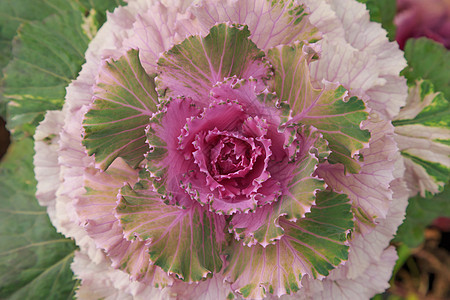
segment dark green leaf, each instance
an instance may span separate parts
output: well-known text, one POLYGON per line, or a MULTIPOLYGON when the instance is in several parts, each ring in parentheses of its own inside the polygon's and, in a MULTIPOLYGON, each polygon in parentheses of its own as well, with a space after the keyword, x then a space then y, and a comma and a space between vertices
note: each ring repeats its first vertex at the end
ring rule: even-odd
POLYGON ((112 11, 114 7, 125 4, 121 0, 27 0, 15 1, 7 0, 0 2, 0 53, 3 58, 0 61, 0 68, 5 67, 9 60, 13 59, 5 70, 4 87, 4 96, 0 95, 0 115, 5 116, 4 103, 13 100, 19 102, 23 100, 27 101, 26 105, 19 104, 18 108, 15 103, 8 108, 8 127, 14 130, 15 136, 29 130, 31 135, 35 126, 22 126, 27 123, 35 125, 42 119, 42 113, 50 109, 59 109, 64 101, 65 88, 72 79, 76 78, 84 60, 84 54, 89 41, 106 19, 106 10, 112 11), (11 41, 19 27, 18 33, 11 46, 11 41), (89 23, 89 30, 82 26, 85 22, 89 23))
POLYGON ((7 39, 4 39, 0 37, 0 70, 4 68, 12 57, 12 52, 11 54, 12 48, 11 41, 7 39))
POLYGON ((426 198, 418 196, 409 199, 409 204, 406 213, 406 218, 403 224, 400 226, 394 241, 402 242, 412 248, 417 247, 424 239, 424 230, 436 217, 443 216, 450 217, 450 207, 449 203, 450 195, 450 189, 447 182, 447 185, 443 192, 432 197, 426 198))
MULTIPOLYGON (((42 0, 2 0, 0 3, 0 71, 6 66, 12 57, 12 41, 20 24, 30 21, 37 20, 42 20, 51 15, 62 11, 74 9, 74 6, 70 4, 70 1, 62 0, 52 0, 48 1, 42 0)), ((6 118, 6 113, 5 100, 2 96, 2 72, 0 72, 0 116, 6 118)))
POLYGON ((441 91, 446 99, 450 99, 450 52, 443 45, 426 38, 422 38, 418 39, 409 39, 406 44, 405 49, 405 56, 408 62, 408 66, 401 73, 406 77, 409 85, 414 85, 416 80, 423 79, 431 81, 435 87, 435 91, 441 91))
POLYGON ((104 23, 106 20, 106 12, 109 11, 113 11, 115 7, 122 6, 126 3, 122 0, 72 0, 75 2, 79 3, 80 5, 86 12, 92 10, 90 9, 95 9, 95 11, 99 13, 96 17, 100 25, 104 23))
POLYGON ((381 23, 382 27, 387 31, 388 37, 391 41, 395 40, 395 36, 396 28, 393 22, 396 12, 396 0, 358 0, 358 2, 365 3, 369 11, 371 20, 376 22, 381 23))
POLYGON ((18 37, 13 41, 13 59, 4 70, 4 98, 9 101, 7 111, 9 115, 7 122, 14 135, 24 131, 23 124, 37 124, 42 118, 46 110, 61 109, 65 94, 65 88, 77 75, 84 60, 84 53, 89 41, 86 35, 81 28, 83 20, 81 13, 77 11, 73 11, 51 16, 42 21, 35 21, 26 24, 19 29, 18 37))
POLYGON ((33 154, 33 141, 27 138, 12 145, 0 167, 0 193, 2 197, 0 204, 0 299, 72 299, 75 283, 70 266, 76 248, 73 242, 56 232, 49 220, 45 208, 39 206, 34 195, 36 183, 34 177, 32 160, 33 154))

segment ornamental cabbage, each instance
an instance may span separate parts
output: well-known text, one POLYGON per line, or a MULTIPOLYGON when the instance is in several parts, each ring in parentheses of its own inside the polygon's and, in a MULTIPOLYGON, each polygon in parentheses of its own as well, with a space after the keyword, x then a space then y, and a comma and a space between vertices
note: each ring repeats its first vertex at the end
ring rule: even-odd
POLYGON ((81 299, 235 299, 258 299, 283 297, 325 299, 366 299, 385 289, 397 256, 389 242, 403 218, 408 196, 407 185, 403 178, 404 165, 395 140, 392 121, 405 103, 407 93, 406 80, 397 75, 406 65, 397 44, 388 42, 379 24, 371 23, 365 6, 353 0, 255 1, 130 0, 127 6, 117 8, 92 41, 86 53, 86 62, 78 78, 67 87, 66 102, 62 111, 49 111, 36 132, 35 170, 38 181, 37 198, 47 207, 52 222, 60 232, 74 239, 79 247, 72 268, 81 283, 76 295, 81 299))

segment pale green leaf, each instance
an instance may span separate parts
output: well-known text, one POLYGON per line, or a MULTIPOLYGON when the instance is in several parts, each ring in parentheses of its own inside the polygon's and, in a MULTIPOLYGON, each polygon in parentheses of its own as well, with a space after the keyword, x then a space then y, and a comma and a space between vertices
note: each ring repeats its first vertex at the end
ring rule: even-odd
POLYGON ((315 89, 312 84, 309 73, 308 63, 316 54, 313 49, 302 43, 298 43, 293 46, 278 46, 268 51, 268 57, 275 70, 273 88, 281 101, 281 105, 290 107, 288 124, 297 123, 310 125, 317 128, 328 142, 332 152, 328 160, 331 163, 343 163, 348 171, 356 173, 360 170, 358 151, 366 146, 370 138, 370 131, 360 129, 362 121, 366 119, 368 115, 363 101, 353 97, 347 99, 347 92, 343 87, 328 83, 321 89, 315 89))
POLYGON ((225 275, 239 294, 246 298, 263 298, 269 294, 279 295, 296 293, 300 288, 302 277, 307 274, 313 278, 324 278, 329 272, 348 258, 348 251, 347 240, 349 231, 353 228, 353 218, 347 196, 327 191, 318 193, 316 205, 304 218, 294 223, 281 218, 280 225, 286 230, 283 238, 274 245, 269 245, 265 248, 259 245, 248 247, 237 241, 233 241, 226 251, 228 264, 224 271, 225 275))
POLYGON ((257 79, 266 78, 270 71, 267 64, 263 59, 264 53, 249 39, 250 33, 247 26, 224 24, 213 26, 210 31, 206 37, 192 36, 165 52, 158 62, 158 88, 168 90, 170 96, 180 96, 191 97, 195 100, 202 101, 208 101, 210 91, 215 84, 235 75, 239 78, 247 78, 251 76, 257 79))
POLYGON ((87 150, 89 155, 95 155, 96 164, 104 170, 118 157, 124 158, 134 168, 144 159, 144 155, 149 149, 146 143, 145 130, 151 116, 157 109, 158 99, 153 78, 147 74, 140 63, 137 50, 131 50, 117 60, 108 61, 102 66, 94 91, 94 101, 83 122, 85 132, 83 143, 87 150))
POLYGON ((151 185, 144 181, 136 185, 134 189, 127 185, 122 188, 120 194, 121 196, 116 209, 116 213, 124 230, 125 237, 131 240, 138 238, 139 240, 148 241, 150 258, 154 265, 161 267, 166 272, 173 273, 179 278, 187 282, 199 281, 205 278, 208 274, 221 271, 222 261, 219 255, 220 250, 215 231, 221 229, 215 228, 214 216, 205 208, 195 204, 190 208, 184 209, 166 204, 160 199, 161 195, 152 191, 151 185))
POLYGON ((406 105, 403 107, 393 123, 395 127, 396 139, 400 150, 405 160, 407 182, 410 189, 415 192, 419 192, 423 198, 427 193, 437 193, 443 190, 444 186, 450 179, 450 102, 439 92, 435 92, 433 84, 429 81, 418 80, 415 86, 410 87, 406 105))

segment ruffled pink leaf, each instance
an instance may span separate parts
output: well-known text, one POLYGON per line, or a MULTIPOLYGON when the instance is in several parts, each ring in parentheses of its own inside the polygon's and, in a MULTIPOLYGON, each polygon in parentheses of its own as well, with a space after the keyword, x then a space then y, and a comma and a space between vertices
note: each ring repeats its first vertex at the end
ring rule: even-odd
POLYGON ((226 0, 202 1, 191 8, 192 13, 199 19, 202 26, 206 31, 217 23, 228 22, 242 24, 246 24, 251 32, 250 38, 259 48, 266 50, 277 45, 284 44, 290 44, 298 40, 303 41, 303 40, 312 41, 321 37, 318 31, 308 20, 308 12, 305 6, 294 1, 260 1, 244 0, 240 1, 226 0))
POLYGON ((304 217, 306 213, 310 212, 312 204, 314 205, 317 191, 325 190, 325 182, 317 177, 314 173, 320 160, 326 158, 329 153, 326 141, 322 140, 322 135, 315 129, 304 125, 298 132, 294 129, 295 137, 294 141, 287 140, 285 147, 293 147, 293 145, 298 144, 299 149, 291 152, 295 153, 290 157, 290 161, 280 165, 280 163, 269 169, 272 177, 278 179, 281 183, 277 187, 281 194, 275 203, 263 205, 252 213, 240 213, 235 215, 230 223, 230 232, 233 231, 237 239, 243 239, 244 245, 252 245, 258 242, 265 247, 269 244, 273 244, 283 236, 284 231, 279 222, 279 217, 284 216, 286 220, 295 221, 304 217))
POLYGON ((164 52, 172 46, 181 42, 188 36, 203 33, 197 21, 192 18, 191 14, 186 12, 184 8, 178 4, 190 5, 189 1, 172 3, 172 1, 153 1, 155 2, 141 3, 150 7, 142 9, 136 17, 136 21, 132 24, 132 34, 123 43, 125 49, 139 49, 139 57, 144 68, 148 74, 152 74, 156 72, 157 64, 160 54, 164 52))
POLYGON ((191 199, 180 186, 180 182, 188 171, 194 167, 193 162, 186 160, 182 152, 178 151, 179 145, 179 138, 188 120, 200 114, 201 110, 194 105, 190 99, 178 98, 165 105, 164 109, 153 116, 146 130, 147 139, 150 149, 146 156, 147 163, 146 168, 151 174, 151 179, 156 190, 162 195, 166 195, 171 204, 175 204, 185 207, 190 207, 192 203, 191 199))
POLYGON ((85 185, 86 193, 79 199, 75 202, 74 206, 81 222, 88 234, 94 241, 97 246, 105 251, 111 260, 113 268, 119 268, 130 274, 132 279, 141 281, 147 284, 162 287, 172 284, 172 279, 163 270, 158 267, 151 265, 147 245, 143 242, 137 241, 131 242, 125 239, 122 228, 114 214, 118 191, 125 181, 134 182, 137 178, 137 172, 130 168, 123 160, 119 159, 114 162, 107 171, 99 173, 97 169, 92 168, 85 171, 85 185))

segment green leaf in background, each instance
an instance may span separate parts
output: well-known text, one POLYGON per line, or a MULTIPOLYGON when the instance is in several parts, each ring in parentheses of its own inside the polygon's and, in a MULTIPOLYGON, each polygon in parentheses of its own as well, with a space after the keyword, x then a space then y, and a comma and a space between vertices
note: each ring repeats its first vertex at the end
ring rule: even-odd
POLYGON ((370 20, 376 22, 381 23, 382 27, 387 31, 389 40, 391 41, 395 40, 396 28, 393 22, 396 12, 396 0, 357 0, 358 2, 366 4, 368 10, 370 14, 370 20))
POLYGON ((84 62, 84 54, 90 38, 94 36, 97 30, 106 19, 106 10, 110 10, 124 2, 117 0, 23 0, 17 1, 8 0, 0 2, 0 52, 4 58, 0 60, 0 68, 5 67, 2 80, 3 91, 0 91, 0 115, 4 116, 8 114, 8 126, 16 136, 25 130, 33 132, 36 124, 41 120, 43 112, 50 109, 59 109, 64 101, 65 88, 72 79, 76 78, 81 67, 84 62), (12 100, 16 102, 5 111, 5 103, 12 100), (35 125, 22 127, 26 122, 35 125), (17 37, 11 42, 16 33, 18 29, 17 37), (24 99, 28 104, 21 103, 24 99), (5 66, 12 59, 9 65, 5 66))
POLYGON ((106 12, 109 11, 113 11, 116 7, 125 5, 126 3, 122 0, 72 0, 72 1, 77 3, 82 7, 85 12, 89 11, 93 8, 97 13, 96 18, 100 26, 106 21, 106 12))
POLYGON ((63 11, 74 9, 70 1, 64 0, 54 0, 50 1, 38 0, 2 0, 0 3, 0 52, 2 55, 0 58, 0 68, 5 67, 12 55, 11 51, 12 49, 11 42, 16 33, 17 29, 23 22, 35 20, 42 20, 50 15, 63 11))
POLYGON ((33 141, 29 137, 12 145, 0 166, 0 194, 2 198, 0 205, 0 299, 72 299, 77 282, 73 280, 73 274, 70 267, 76 247, 71 239, 66 239, 54 229, 50 222, 45 208, 39 206, 35 197, 36 185, 33 170, 33 141))
MULTIPOLYGON (((18 28, 22 23, 35 20, 41 20, 53 14, 68 10, 74 9, 70 1, 64 0, 53 0, 49 1, 41 0, 2 0, 0 3, 0 70, 4 69, 12 57, 12 41, 16 33, 18 28)), ((6 119, 6 102, 2 94, 2 75, 0 71, 0 116, 6 119)))
POLYGON ((433 220, 440 216, 446 217, 450 217, 450 207, 449 203, 450 195, 450 189, 447 182, 446 187, 443 192, 431 197, 426 198, 419 196, 414 197, 409 199, 409 204, 406 211, 407 217, 402 225, 400 226, 394 241, 402 242, 411 248, 417 247, 424 239, 424 230, 433 220))
POLYGON ((14 135, 23 130, 22 125, 29 124, 37 125, 41 121, 46 110, 61 109, 64 99, 66 86, 76 77, 84 60, 84 53, 89 41, 81 29, 81 25, 83 21, 81 13, 77 11, 73 11, 48 17, 43 21, 38 21, 27 23, 19 29, 18 38, 14 40, 13 50, 14 58, 4 70, 4 97, 9 101, 7 111, 9 115, 7 119, 8 126, 14 135))
POLYGON ((51 15, 63 13, 69 11, 78 10, 86 16, 94 8, 98 13, 96 17, 100 26, 106 19, 106 10, 111 11, 116 7, 125 3, 121 0, 33 0, 2 0, 0 3, 0 54, 0 69, 4 68, 12 57, 11 52, 12 49, 11 42, 15 35, 17 30, 22 23, 31 21, 42 20, 51 15))
POLYGON ((416 80, 421 79, 432 81, 436 91, 440 91, 443 92, 445 98, 450 99, 450 52, 443 45, 426 38, 422 38, 418 39, 409 39, 406 44, 405 49, 405 56, 408 62, 408 66, 400 73, 407 78, 409 85, 414 85, 416 80))

